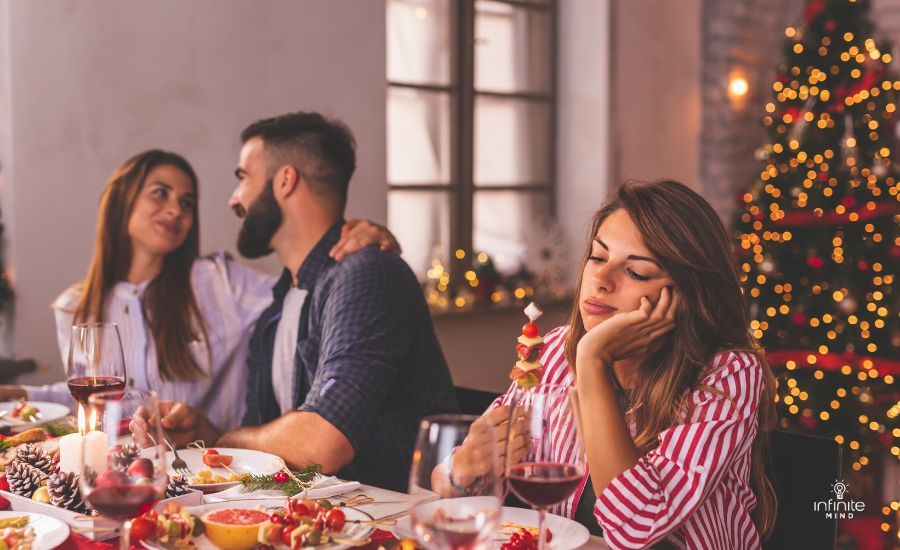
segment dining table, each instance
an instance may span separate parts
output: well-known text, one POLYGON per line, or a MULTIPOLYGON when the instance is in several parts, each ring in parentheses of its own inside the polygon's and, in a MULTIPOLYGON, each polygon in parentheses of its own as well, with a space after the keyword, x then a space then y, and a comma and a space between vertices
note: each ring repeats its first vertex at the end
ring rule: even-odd
MULTIPOLYGON (((361 485, 358 489, 338 495, 333 496, 332 499, 348 500, 363 495, 371 498, 374 502, 355 506, 378 520, 398 519, 407 515, 412 502, 422 503, 438 499, 437 495, 433 493, 412 497, 408 494, 396 492, 368 485, 361 485)), ((118 539, 109 539, 105 541, 94 541, 73 533, 63 544, 59 546, 57 550, 118 550, 118 539)), ((376 530, 372 537, 372 543, 361 550, 377 550, 395 538, 388 530, 376 530)), ((601 537, 591 536, 587 543, 577 550, 607 550, 607 546, 601 537)), ((132 543, 132 550, 147 550, 138 543, 132 543)))

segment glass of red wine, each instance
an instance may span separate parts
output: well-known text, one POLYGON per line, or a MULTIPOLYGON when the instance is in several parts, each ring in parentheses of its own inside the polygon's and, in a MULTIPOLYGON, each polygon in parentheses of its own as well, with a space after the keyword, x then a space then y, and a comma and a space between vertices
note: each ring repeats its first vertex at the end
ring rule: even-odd
POLYGON ((515 406, 511 408, 505 455, 505 477, 512 491, 520 498, 537 509, 539 514, 539 550, 545 550, 547 544, 545 530, 545 518, 547 510, 564 501, 574 492, 585 474, 585 454, 581 432, 577 395, 573 386, 545 384, 540 384, 533 388, 518 388, 515 395, 515 406))
POLYGON ((494 432, 497 428, 478 416, 456 415, 438 415, 424 418, 421 422, 413 458, 409 485, 411 521, 418 540, 429 550, 485 550, 492 547, 499 521, 502 503, 502 468, 494 432), (435 491, 442 496, 441 500, 423 502, 423 497, 432 497, 435 491))
POLYGON ((160 419, 155 392, 129 390, 125 391, 97 392, 89 397, 86 413, 90 420, 82 444, 83 465, 79 478, 79 486, 90 507, 105 517, 120 522, 120 550, 129 550, 131 520, 150 510, 164 496, 169 477, 166 472, 165 447, 160 444, 143 450, 139 457, 123 470, 118 467, 121 462, 116 455, 122 450, 119 433, 128 433, 128 423, 139 423, 154 442, 163 443, 160 419))
POLYGON ((126 384, 126 370, 123 350, 117 325, 113 323, 92 323, 73 325, 66 371, 68 387, 72 395, 83 407, 87 407, 89 397, 94 393, 108 391, 123 391, 126 384))

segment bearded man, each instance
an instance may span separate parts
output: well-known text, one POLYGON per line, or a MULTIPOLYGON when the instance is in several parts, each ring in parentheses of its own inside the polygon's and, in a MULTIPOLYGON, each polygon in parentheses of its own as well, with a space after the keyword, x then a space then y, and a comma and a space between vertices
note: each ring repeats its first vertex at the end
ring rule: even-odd
MULTIPOLYGON (((394 490, 405 491, 420 418, 427 415, 458 412, 451 376, 436 337, 426 302, 414 274, 400 257, 371 246, 336 261, 329 253, 340 239, 349 182, 355 169, 355 142, 347 126, 314 113, 299 112, 254 122, 241 133, 242 147, 236 174, 239 182, 228 204, 243 220, 236 247, 243 256, 256 259, 275 251, 285 269, 273 290, 274 302, 258 319, 250 342, 247 411, 242 427, 221 435, 199 411, 180 403, 162 402, 163 426, 178 446, 201 438, 208 446, 246 448, 280 455, 292 469, 312 463, 322 464, 323 472, 394 490)), ((139 444, 147 436, 133 426, 139 444)))

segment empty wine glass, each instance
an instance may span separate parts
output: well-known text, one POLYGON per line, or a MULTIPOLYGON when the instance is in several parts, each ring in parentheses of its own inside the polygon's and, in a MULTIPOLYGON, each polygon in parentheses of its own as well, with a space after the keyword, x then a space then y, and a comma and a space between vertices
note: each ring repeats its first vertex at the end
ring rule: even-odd
POLYGON ((141 423, 154 441, 162 443, 162 432, 155 392, 128 390, 96 393, 90 396, 87 411, 90 422, 82 443, 82 468, 79 477, 79 486, 90 507, 106 517, 120 522, 120 550, 128 550, 131 520, 145 513, 164 496, 169 477, 166 472, 165 447, 161 444, 144 450, 124 471, 117 468, 116 452, 122 450, 117 441, 120 433, 128 433, 128 425, 132 422, 141 423))
POLYGON ((91 323, 73 325, 66 370, 67 383, 71 394, 82 406, 87 407, 89 397, 95 393, 107 391, 123 391, 126 384, 126 370, 123 350, 117 325, 113 323, 91 323))
POLYGON ((577 396, 574 386, 541 384, 533 388, 518 388, 515 395, 515 406, 511 410, 505 454, 505 477, 510 487, 517 496, 537 509, 539 514, 539 550, 546 550, 545 520, 546 511, 553 506, 562 502, 572 494, 584 477, 585 469, 585 458, 577 396))
POLYGON ((493 427, 487 420, 475 416, 459 415, 439 415, 424 418, 421 422, 412 464, 409 488, 411 503, 410 516, 419 541, 430 550, 483 550, 492 546, 494 536, 498 526, 502 501, 501 475, 502 470, 493 427), (443 499, 420 504, 422 494, 432 495, 432 491, 442 495, 443 499))

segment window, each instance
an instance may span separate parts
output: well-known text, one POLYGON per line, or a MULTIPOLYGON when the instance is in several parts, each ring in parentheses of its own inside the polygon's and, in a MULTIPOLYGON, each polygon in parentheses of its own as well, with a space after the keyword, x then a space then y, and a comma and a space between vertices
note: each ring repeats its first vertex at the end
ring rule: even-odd
POLYGON ((524 236, 533 221, 554 213, 555 136, 555 0, 387 0, 387 119, 388 225, 403 245, 405 259, 422 278, 436 260, 449 267, 453 277, 460 277, 471 265, 471 258, 459 258, 457 251, 487 253, 501 272, 518 271, 525 252, 524 236))

